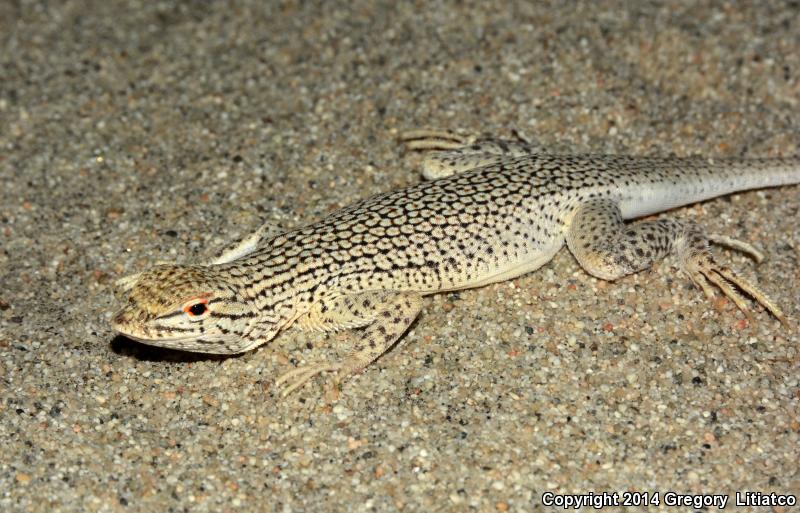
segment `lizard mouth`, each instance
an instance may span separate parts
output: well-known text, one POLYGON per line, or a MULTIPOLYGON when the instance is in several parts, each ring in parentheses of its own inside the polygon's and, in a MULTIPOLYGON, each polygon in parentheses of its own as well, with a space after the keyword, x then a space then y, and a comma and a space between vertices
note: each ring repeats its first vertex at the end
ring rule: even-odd
POLYGON ((196 337, 182 336, 156 336, 150 333, 131 330, 121 326, 112 326, 112 327, 116 333, 132 340, 150 345, 156 345, 164 347, 178 347, 183 343, 193 340, 196 337))
POLYGON ((123 328, 113 328, 118 334, 130 339, 150 345, 155 345, 165 347, 173 347, 178 348, 184 343, 196 340, 195 336, 156 337, 148 334, 136 333, 130 331, 123 328))
MULTIPOLYGON (((179 333, 171 333, 167 330, 152 329, 147 326, 146 316, 144 313, 132 311, 130 308, 123 308, 114 315, 110 322, 112 329, 119 334, 136 341, 152 345, 158 345, 166 347, 179 347, 183 343, 196 339, 196 334, 179 333)), ((177 331, 177 328, 172 328, 173 331, 177 331)))
POLYGON ((199 338, 195 336, 154 336, 150 334, 134 332, 121 327, 113 327, 118 334, 127 338, 146 345, 170 349, 212 354, 226 354, 230 352, 224 349, 224 345, 222 341, 212 341, 199 338))
POLYGON ((242 340, 231 335, 225 336, 204 337, 197 334, 166 333, 147 329, 132 329, 130 325, 116 322, 116 316, 112 323, 112 329, 120 335, 137 342, 152 346, 198 353, 215 354, 236 354, 250 349, 258 344, 251 344, 246 347, 242 347, 242 340))

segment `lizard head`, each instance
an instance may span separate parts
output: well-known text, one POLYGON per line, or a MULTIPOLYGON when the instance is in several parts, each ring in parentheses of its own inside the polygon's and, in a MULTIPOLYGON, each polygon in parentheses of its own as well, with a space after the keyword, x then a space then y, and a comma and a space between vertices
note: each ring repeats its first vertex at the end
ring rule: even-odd
POLYGON ((196 352, 219 354, 233 354, 243 352, 259 344, 263 340, 254 340, 250 335, 257 315, 251 302, 246 301, 242 293, 215 267, 164 265, 158 265, 140 274, 120 280, 119 285, 127 295, 127 303, 112 317, 111 324, 113 329, 124 336, 151 345, 196 352))

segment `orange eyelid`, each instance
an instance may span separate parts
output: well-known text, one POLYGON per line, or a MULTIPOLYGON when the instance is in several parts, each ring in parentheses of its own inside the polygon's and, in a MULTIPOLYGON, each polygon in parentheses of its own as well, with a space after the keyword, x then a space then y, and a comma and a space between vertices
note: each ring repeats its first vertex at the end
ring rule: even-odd
POLYGON ((198 304, 208 304, 209 300, 209 296, 200 296, 187 300, 184 304, 182 309, 187 315, 192 316, 196 315, 189 310, 195 305, 198 304))

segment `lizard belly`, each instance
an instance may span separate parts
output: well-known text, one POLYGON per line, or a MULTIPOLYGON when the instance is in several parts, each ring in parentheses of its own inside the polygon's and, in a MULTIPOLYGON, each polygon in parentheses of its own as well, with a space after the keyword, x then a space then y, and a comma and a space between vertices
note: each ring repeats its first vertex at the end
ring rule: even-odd
POLYGON ((493 266, 470 279, 460 280, 456 279, 449 283, 443 283, 441 288, 424 292, 425 294, 460 290, 479 287, 512 279, 527 273, 535 271, 550 261, 564 244, 559 240, 547 246, 537 248, 535 251, 522 255, 521 258, 509 260, 498 265, 493 266))

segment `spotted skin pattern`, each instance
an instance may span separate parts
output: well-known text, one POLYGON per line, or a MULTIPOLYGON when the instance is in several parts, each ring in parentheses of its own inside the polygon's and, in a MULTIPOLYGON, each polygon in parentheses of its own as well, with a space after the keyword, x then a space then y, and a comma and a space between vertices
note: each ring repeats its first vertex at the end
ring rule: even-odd
MULTIPOLYGON (((276 380, 286 396, 320 373, 336 370, 340 379, 363 369, 391 347, 405 332, 420 312, 424 295, 481 286, 509 279, 537 269, 546 263, 566 244, 587 273, 610 281, 646 268, 669 254, 675 254, 684 272, 711 298, 717 288, 748 314, 745 293, 786 324, 785 315, 764 293, 715 262, 709 250, 709 238, 693 223, 666 218, 629 224, 623 221, 741 190, 800 183, 800 159, 719 160, 591 155, 548 155, 520 137, 515 140, 458 136, 452 132, 417 130, 404 135, 408 149, 431 151, 423 163, 423 173, 429 181, 366 199, 310 225, 278 234, 267 225, 222 251, 209 265, 161 265, 118 281, 119 293, 128 300, 111 321, 116 332, 148 344, 203 353, 230 354, 245 352, 270 340, 295 323, 303 329, 322 331, 354 330, 349 354, 340 361, 318 363, 295 369, 276 380)), ((759 256, 749 244, 723 237, 710 239, 759 256)))

